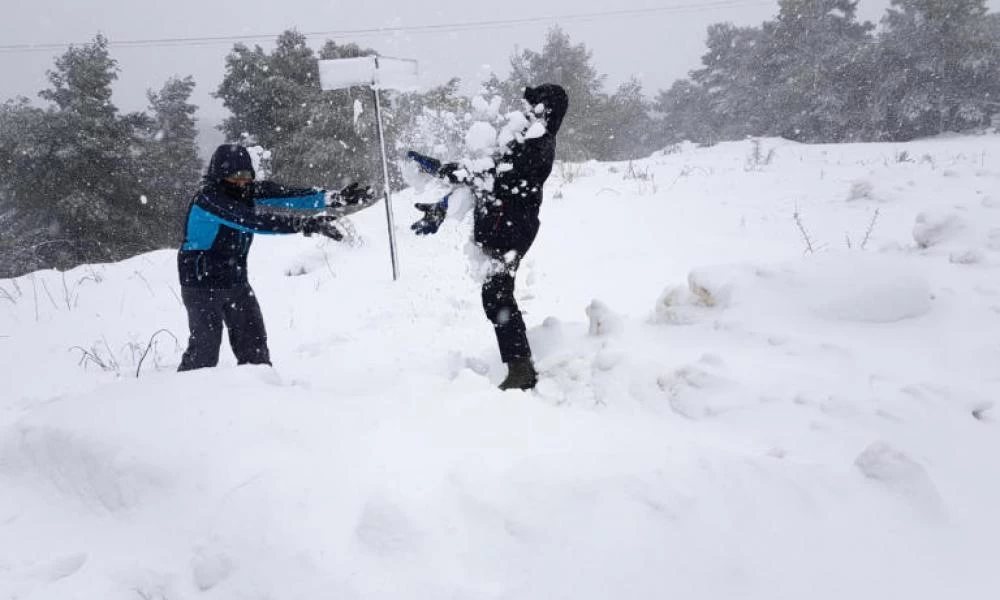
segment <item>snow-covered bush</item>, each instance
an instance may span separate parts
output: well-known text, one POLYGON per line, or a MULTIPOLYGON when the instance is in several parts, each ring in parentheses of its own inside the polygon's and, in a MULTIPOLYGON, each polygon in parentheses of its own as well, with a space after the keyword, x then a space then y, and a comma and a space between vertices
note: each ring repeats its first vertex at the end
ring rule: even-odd
POLYGON ((850 202, 865 199, 872 199, 873 197, 874 187, 872 183, 866 180, 859 180, 852 182, 851 187, 848 193, 847 201, 850 202))
POLYGON ((913 237, 918 246, 923 249, 931 247, 956 237, 966 227, 959 216, 953 213, 931 213, 925 212, 918 215, 913 229, 913 237))

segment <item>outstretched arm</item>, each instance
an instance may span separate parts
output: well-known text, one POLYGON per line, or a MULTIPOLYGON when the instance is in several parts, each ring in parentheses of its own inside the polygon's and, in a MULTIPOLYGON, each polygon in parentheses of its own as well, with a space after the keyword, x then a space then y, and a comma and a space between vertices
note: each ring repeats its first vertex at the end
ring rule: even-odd
POLYGON ((202 220, 213 221, 248 233, 271 234, 281 234, 296 233, 301 230, 302 221, 300 217, 283 214, 264 214, 258 213, 250 206, 213 194, 202 193, 195 198, 195 205, 192 216, 202 220))
POLYGON ((327 193, 323 190, 316 188, 295 188, 283 185, 270 181, 260 181, 253 184, 253 190, 256 204, 264 206, 285 208, 301 210, 322 210, 326 205, 326 199, 327 193))

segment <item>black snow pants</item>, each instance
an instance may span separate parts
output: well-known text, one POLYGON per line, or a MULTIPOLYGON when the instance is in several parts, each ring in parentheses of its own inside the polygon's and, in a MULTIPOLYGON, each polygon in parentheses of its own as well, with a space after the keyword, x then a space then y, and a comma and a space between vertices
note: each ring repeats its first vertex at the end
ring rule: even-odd
POLYGON ((247 284, 236 288, 224 289, 182 287, 182 297, 188 316, 190 335, 187 348, 177 371, 183 371, 216 366, 219 358, 223 324, 228 330, 230 344, 238 364, 270 364, 266 333, 260 307, 252 288, 247 284))
POLYGON ((485 314, 494 327, 501 357, 504 363, 531 357, 531 351, 526 334, 526 328, 523 317, 514 296, 516 275, 521 261, 533 243, 538 230, 537 220, 534 225, 523 230, 513 244, 505 244, 506 248, 496 248, 481 244, 483 252, 497 264, 492 275, 485 280, 482 287, 482 302, 485 314))

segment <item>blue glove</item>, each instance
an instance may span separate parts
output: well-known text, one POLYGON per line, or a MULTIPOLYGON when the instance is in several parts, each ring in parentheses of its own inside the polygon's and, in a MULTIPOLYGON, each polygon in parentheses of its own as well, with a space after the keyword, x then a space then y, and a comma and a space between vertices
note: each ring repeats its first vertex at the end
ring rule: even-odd
POLYGON ((436 203, 416 203, 415 206, 418 210, 425 212, 424 217, 412 224, 411 229, 417 235, 428 235, 436 233, 446 217, 447 213, 449 194, 440 201, 436 203))
POLYGON ((414 151, 407 151, 407 158, 416 162, 422 171, 433 175, 437 175, 442 163, 437 159, 423 155, 414 151))

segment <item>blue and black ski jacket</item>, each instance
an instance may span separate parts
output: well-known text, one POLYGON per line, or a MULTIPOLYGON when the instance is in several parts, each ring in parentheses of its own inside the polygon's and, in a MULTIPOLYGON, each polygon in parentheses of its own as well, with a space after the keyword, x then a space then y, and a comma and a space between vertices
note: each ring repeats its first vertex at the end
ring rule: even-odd
POLYGON ((253 172, 252 162, 246 149, 237 145, 219 146, 213 156, 200 189, 193 198, 186 217, 184 240, 178 254, 178 268, 181 287, 232 289, 248 284, 247 256, 255 234, 286 234, 300 232, 303 218, 294 214, 259 211, 258 207, 310 210, 319 210, 325 207, 325 191, 316 189, 289 188, 270 181, 261 181, 242 188, 223 180, 240 171, 253 172))

